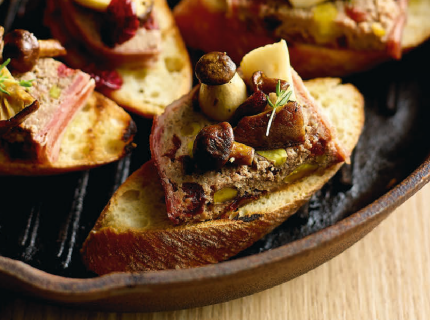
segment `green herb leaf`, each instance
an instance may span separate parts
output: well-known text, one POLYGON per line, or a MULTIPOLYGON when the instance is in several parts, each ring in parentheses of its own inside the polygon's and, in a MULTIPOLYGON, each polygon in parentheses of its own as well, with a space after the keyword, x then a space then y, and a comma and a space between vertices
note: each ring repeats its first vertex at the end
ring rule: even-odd
MULTIPOLYGON (((5 82, 11 84, 17 84, 23 87, 24 87, 28 88, 33 86, 32 82, 36 79, 28 80, 23 80, 19 81, 19 82, 14 79, 11 79, 5 76, 0 75, 0 92, 1 92, 5 94, 10 95, 10 92, 7 91, 5 82)), ((0 71, 7 66, 10 62, 10 58, 7 59, 7 60, 0 65, 0 71)))
POLYGON ((0 87, 0 92, 4 93, 5 94, 10 95, 10 93, 4 89, 3 88, 1 84, 0 87))
POLYGON ((268 95, 266 95, 267 97, 268 103, 273 109, 267 126, 266 135, 267 137, 269 134, 270 130, 276 111, 278 108, 287 104, 292 94, 291 88, 288 92, 288 89, 284 91, 280 89, 281 83, 279 79, 276 87, 276 91, 277 99, 274 105, 272 101, 271 101, 268 95))
POLYGON ((10 58, 8 58, 4 63, 0 65, 0 71, 10 63, 10 58))
POLYGON ((33 84, 31 83, 36 80, 34 79, 30 79, 32 80, 22 80, 17 83, 20 85, 20 86, 28 88, 28 87, 32 87, 33 84))
POLYGON ((276 95, 279 96, 280 96, 281 92, 280 94, 281 90, 280 88, 281 84, 281 82, 279 79, 276 87, 276 95))
POLYGON ((280 98, 279 106, 282 106, 286 104, 290 98, 292 94, 292 91, 288 91, 284 96, 280 98))
POLYGON ((272 108, 275 108, 275 106, 272 101, 271 101, 269 96, 267 95, 266 95, 268 103, 272 108))

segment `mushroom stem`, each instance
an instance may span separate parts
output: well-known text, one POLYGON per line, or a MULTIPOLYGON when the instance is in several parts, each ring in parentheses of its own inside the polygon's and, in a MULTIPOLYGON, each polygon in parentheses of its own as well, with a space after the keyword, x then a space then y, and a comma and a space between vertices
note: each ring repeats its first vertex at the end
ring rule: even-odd
POLYGON ((252 165, 253 159, 254 159, 255 149, 244 144, 237 142, 233 142, 232 150, 231 151, 229 157, 229 161, 236 164, 241 165, 248 165, 248 166, 252 165))
POLYGON ((202 83, 199 92, 199 104, 202 111, 209 117, 218 121, 227 121, 231 118, 236 110, 248 97, 245 83, 238 73, 236 73, 228 83, 221 85, 207 85, 202 83))
POLYGON ((38 40, 39 46, 39 58, 48 57, 55 57, 65 55, 67 52, 65 48, 63 47, 59 41, 52 39, 48 39, 50 40, 38 40))
POLYGON ((200 58, 196 65, 195 70, 196 76, 199 80, 201 84, 199 94, 199 102, 201 110, 209 117, 218 121, 225 121, 230 120, 236 110, 247 98, 247 88, 245 83, 236 71, 236 65, 225 52, 218 52, 214 51, 206 54, 200 58))
POLYGON ((204 127, 197 135, 193 147, 193 157, 198 167, 203 170, 217 170, 222 168, 228 161, 240 165, 250 165, 252 164, 255 152, 253 148, 234 141, 234 136, 232 126, 227 122, 224 122, 204 127))

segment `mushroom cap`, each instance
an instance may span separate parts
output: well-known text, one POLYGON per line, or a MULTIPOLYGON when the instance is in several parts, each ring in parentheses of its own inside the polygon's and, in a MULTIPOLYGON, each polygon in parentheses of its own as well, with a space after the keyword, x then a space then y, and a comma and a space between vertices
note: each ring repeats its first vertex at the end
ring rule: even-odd
POLYGON ((36 64, 38 60, 39 56, 39 44, 37 38, 33 34, 26 30, 19 29, 15 29, 4 36, 3 59, 5 60, 9 57, 11 60, 9 66, 12 70, 22 73, 26 72, 31 71, 36 64))
POLYGON ((228 83, 232 79, 236 72, 236 65, 231 59, 225 52, 211 52, 202 56, 197 63, 195 67, 195 73, 200 82, 209 85, 222 85, 228 83))
POLYGON ((193 147, 193 157, 197 166, 204 171, 218 169, 222 168, 227 162, 233 147, 234 137, 232 126, 227 122, 224 122, 204 127, 197 135, 193 147))

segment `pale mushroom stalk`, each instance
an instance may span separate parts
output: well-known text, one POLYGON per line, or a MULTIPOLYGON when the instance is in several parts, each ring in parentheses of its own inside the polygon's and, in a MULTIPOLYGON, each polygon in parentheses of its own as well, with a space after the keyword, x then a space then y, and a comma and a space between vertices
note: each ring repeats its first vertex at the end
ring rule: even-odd
POLYGON ((202 56, 196 65, 196 75, 201 84, 198 97, 199 104, 202 112, 212 119, 219 121, 227 121, 231 119, 236 110, 248 97, 246 84, 236 71, 236 66, 232 60, 225 53, 219 52, 212 52, 202 56))

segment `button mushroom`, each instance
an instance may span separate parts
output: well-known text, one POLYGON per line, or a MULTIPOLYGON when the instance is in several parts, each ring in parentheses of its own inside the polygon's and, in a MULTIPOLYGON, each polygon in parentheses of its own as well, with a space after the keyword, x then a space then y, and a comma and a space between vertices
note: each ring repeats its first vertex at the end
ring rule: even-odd
POLYGON ((4 38, 3 59, 5 60, 9 58, 11 59, 9 67, 15 71, 23 73, 32 70, 36 64, 38 60, 39 56, 39 44, 37 38, 33 34, 28 31, 20 29, 16 29, 11 32, 7 33, 4 38))
POLYGON ((227 54, 222 52, 212 52, 202 56, 196 65, 195 73, 201 84, 198 99, 201 110, 209 117, 218 121, 226 121, 230 119, 239 105, 241 105, 247 98, 247 89, 243 80, 236 71, 236 66, 227 54))
POLYGON ((230 124, 226 122, 225 122, 204 127, 197 135, 193 147, 193 157, 197 166, 204 171, 211 170, 217 170, 223 167, 229 160, 237 164, 242 164, 251 165, 254 157, 254 149, 243 144, 235 142, 234 139, 233 130, 230 124))
POLYGON ((32 70, 37 63, 39 58, 46 57, 54 57, 66 54, 66 49, 61 45, 59 41, 53 39, 47 40, 38 40, 33 34, 26 30, 16 29, 5 35, 3 43, 4 44, 2 56, 4 60, 10 59, 9 69, 13 72, 25 73, 32 70))

